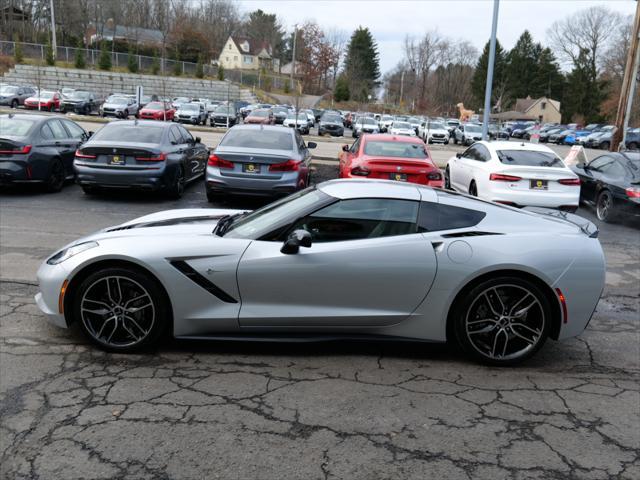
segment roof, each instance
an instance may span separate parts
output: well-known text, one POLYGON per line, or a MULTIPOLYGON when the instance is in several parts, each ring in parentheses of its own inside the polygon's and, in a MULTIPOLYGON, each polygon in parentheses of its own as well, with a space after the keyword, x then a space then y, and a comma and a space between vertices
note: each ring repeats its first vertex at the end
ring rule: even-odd
POLYGON ((533 115, 529 115, 520 111, 512 110, 504 112, 497 113, 493 113, 489 116, 493 119, 502 120, 504 121, 509 120, 535 120, 538 118, 533 115))
POLYGON ((256 56, 264 49, 271 58, 272 47, 266 42, 259 42, 252 39, 248 37, 242 36, 230 36, 231 39, 240 53, 250 55, 256 56), (248 44, 248 51, 244 50, 242 47, 244 43, 248 44))
POLYGON ((516 100, 516 102, 514 110, 520 112, 525 112, 534 105, 537 101, 537 99, 533 99, 529 96, 526 98, 520 98, 516 100))
POLYGON ((536 144, 525 141, 493 141, 489 142, 483 141, 475 143, 482 143, 490 149, 497 150, 525 150, 530 151, 549 152, 553 153, 553 150, 546 146, 541 144, 536 144))
POLYGON ((394 136, 387 134, 363 134, 363 140, 370 141, 390 141, 404 143, 416 143, 424 145, 424 142, 418 137, 413 137, 404 135, 400 135, 394 136))
POLYGON ((391 198, 404 199, 418 201, 422 200, 437 203, 438 201, 436 193, 433 189, 427 188, 418 188, 417 184, 398 182, 389 180, 357 179, 336 179, 321 183, 316 187, 321 191, 335 198, 343 199, 354 198, 391 198))

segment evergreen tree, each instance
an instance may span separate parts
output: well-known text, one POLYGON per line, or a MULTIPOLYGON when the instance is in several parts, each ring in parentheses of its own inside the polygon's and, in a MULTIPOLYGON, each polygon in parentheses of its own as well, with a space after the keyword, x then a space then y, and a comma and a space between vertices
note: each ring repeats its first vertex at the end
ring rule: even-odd
POLYGON ((182 73, 182 65, 180 59, 180 54, 178 50, 176 50, 175 60, 173 68, 173 74, 176 76, 180 76, 182 73))
POLYGON ((350 95, 349 86, 348 82, 344 75, 340 75, 337 79, 334 91, 334 99, 336 102, 347 101, 350 99, 350 95))
POLYGON ((198 56, 198 60, 196 66, 195 76, 200 79, 204 77, 204 72, 202 56, 200 53, 198 56))
POLYGON ((98 61, 98 65, 101 70, 111 70, 112 64, 111 53, 107 50, 106 43, 102 42, 100 50, 100 53, 98 61))
POLYGON ((160 64, 157 52, 154 51, 154 53, 151 68, 151 73, 154 75, 158 75, 158 74, 160 70, 160 64))
POLYGON ((224 67, 220 64, 218 67, 217 77, 219 81, 224 81, 225 77, 225 74, 224 67))
POLYGON ((562 101, 564 82, 564 77, 553 53, 549 48, 542 49, 538 58, 537 66, 534 78, 533 78, 531 87, 532 91, 531 96, 534 98, 545 96, 552 99, 562 101))
MULTIPOLYGON (((491 105, 492 109, 499 102, 503 110, 504 107, 506 89, 505 73, 506 65, 506 55, 504 50, 496 38, 496 45, 491 105)), ((477 62, 471 85, 471 90, 477 106, 483 106, 484 102, 486 81, 490 46, 490 42, 487 42, 480 57, 477 62)))
POLYGON ((513 102, 518 98, 525 98, 530 95, 533 99, 537 97, 533 87, 538 68, 538 60, 542 50, 542 46, 533 42, 533 39, 526 29, 519 38, 515 45, 506 56, 505 76, 506 84, 506 90, 509 103, 513 102))
POLYGON ((376 43, 368 28, 360 27, 353 32, 348 45, 345 63, 345 73, 348 80, 350 96, 359 101, 367 101, 369 95, 373 93, 374 88, 378 85, 378 80, 380 76, 379 61, 379 55, 376 43))
POLYGON ((22 47, 23 46, 19 43, 17 38, 15 38, 14 56, 14 60, 16 64, 21 63, 23 62, 24 58, 22 47))
POLYGON ((50 41, 47 41, 45 52, 45 56, 46 64, 50 66, 54 66, 55 64, 55 58, 52 46, 50 41))
POLYGON ((76 47, 74 63, 75 64, 75 68, 80 69, 85 69, 86 67, 86 63, 84 50, 82 42, 78 40, 76 47))
POLYGON ((592 123, 599 122, 604 120, 600 110, 600 105, 605 97, 605 83, 598 79, 597 73, 593 64, 589 58, 589 53, 587 49, 582 48, 574 64, 573 70, 568 74, 566 79, 565 94, 563 99, 562 112, 564 122, 581 121, 585 123, 592 123))
POLYGON ((138 71, 138 62, 137 57, 134 53, 132 48, 131 47, 128 51, 128 68, 129 72, 133 73, 137 73, 138 71))

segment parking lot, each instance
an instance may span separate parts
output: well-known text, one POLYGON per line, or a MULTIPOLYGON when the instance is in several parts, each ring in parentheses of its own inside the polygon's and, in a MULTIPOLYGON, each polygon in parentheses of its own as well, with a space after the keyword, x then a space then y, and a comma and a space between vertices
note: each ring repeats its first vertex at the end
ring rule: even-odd
MULTIPOLYGON (((263 344, 171 341, 148 355, 108 355, 88 345, 78 330, 63 331, 48 325, 34 303, 36 268, 53 250, 81 235, 162 209, 208 207, 202 182, 196 181, 180 200, 169 200, 160 195, 116 192, 87 196, 77 185, 67 185, 60 194, 44 194, 34 189, 4 193, 0 198, 0 280, 1 284, 0 347, 1 474, 3 478, 265 478, 407 478, 640 478, 640 347, 637 318, 640 293, 640 221, 631 218, 623 224, 599 224, 590 208, 581 208, 578 213, 597 223, 607 262, 606 288, 593 318, 583 336, 560 343, 549 341, 536 357, 521 367, 510 369, 487 368, 470 362, 452 347, 420 344, 375 343, 263 344)), ((313 182, 336 177, 339 141, 320 141, 313 182)), ((457 148, 433 147, 433 157, 441 167, 457 148)), ((256 208, 263 201, 230 199, 224 207, 256 208)), ((198 133, 208 146, 214 146, 222 134, 209 131, 198 133)))

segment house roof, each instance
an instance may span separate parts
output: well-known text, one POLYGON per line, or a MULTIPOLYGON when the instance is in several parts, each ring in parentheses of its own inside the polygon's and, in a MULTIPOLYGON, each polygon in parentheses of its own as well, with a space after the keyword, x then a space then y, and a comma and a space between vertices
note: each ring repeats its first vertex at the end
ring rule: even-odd
POLYGON ((271 54, 272 50, 271 46, 266 42, 259 42, 252 39, 248 37, 242 36, 230 36, 231 39, 240 53, 244 54, 257 56, 264 51, 266 54, 261 56, 271 58, 271 54), (248 46, 248 50, 245 49, 244 46, 248 46))
POLYGON ((528 96, 527 98, 521 98, 516 100, 515 109, 517 111, 526 113, 527 112, 540 102, 545 101, 549 104, 553 106, 559 113, 560 109, 560 104, 558 101, 550 99, 546 97, 541 97, 536 99, 532 99, 528 96))

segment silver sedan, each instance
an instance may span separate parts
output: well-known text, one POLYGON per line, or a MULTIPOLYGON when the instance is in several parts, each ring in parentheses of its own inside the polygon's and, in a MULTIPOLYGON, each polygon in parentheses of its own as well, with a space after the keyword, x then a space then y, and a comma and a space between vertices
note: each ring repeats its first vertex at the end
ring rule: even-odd
POLYGON ((180 338, 243 340, 308 341, 332 339, 386 339, 458 343, 469 356, 488 364, 507 365, 519 362, 538 352, 548 337, 559 340, 578 335, 586 328, 604 287, 605 264, 595 225, 577 216, 546 209, 520 210, 441 190, 387 181, 334 180, 309 188, 252 212, 212 209, 166 210, 108 228, 69 244, 44 261, 38 273, 40 292, 36 297, 37 304, 53 323, 63 328, 76 322, 94 344, 112 351, 137 351, 154 344, 167 331, 180 338))

